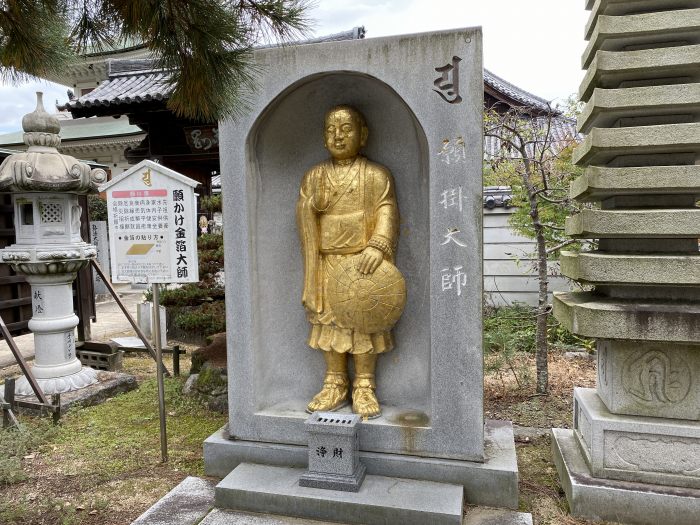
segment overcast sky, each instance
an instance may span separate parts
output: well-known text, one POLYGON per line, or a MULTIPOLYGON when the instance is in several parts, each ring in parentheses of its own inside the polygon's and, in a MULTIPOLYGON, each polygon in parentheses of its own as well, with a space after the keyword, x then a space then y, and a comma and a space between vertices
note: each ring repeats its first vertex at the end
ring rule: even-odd
MULTIPOLYGON (((316 21, 315 32, 318 36, 340 32, 358 26, 365 26, 366 38, 464 27, 483 26, 484 44, 484 66, 494 73, 528 91, 550 100, 562 100, 576 92, 583 74, 580 68, 580 57, 585 45, 583 33, 588 14, 583 8, 584 0, 338 0, 320 0, 311 15, 316 21)), ((67 100, 66 87, 45 82, 20 86, 0 86, 0 133, 21 130, 21 116, 32 110, 35 104, 35 90, 44 90, 47 109, 57 100, 62 103, 67 100)))

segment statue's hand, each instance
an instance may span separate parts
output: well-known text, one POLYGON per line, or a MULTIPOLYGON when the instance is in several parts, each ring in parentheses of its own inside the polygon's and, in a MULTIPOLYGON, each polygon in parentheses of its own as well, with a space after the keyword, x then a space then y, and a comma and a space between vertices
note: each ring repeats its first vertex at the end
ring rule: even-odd
POLYGON ((374 247, 369 246, 363 250, 358 267, 359 271, 364 274, 371 274, 377 269, 383 260, 384 256, 382 251, 374 247))

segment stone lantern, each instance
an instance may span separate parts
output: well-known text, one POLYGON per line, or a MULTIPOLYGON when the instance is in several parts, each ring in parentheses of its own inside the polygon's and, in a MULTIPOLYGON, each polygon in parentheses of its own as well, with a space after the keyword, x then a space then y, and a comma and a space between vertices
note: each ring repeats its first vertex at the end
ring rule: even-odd
MULTIPOLYGON (((72 284, 79 270, 86 266, 96 255, 96 248, 82 240, 80 232, 82 210, 77 195, 97 192, 97 185, 106 182, 106 172, 101 169, 94 169, 70 156, 58 153, 60 125, 58 119, 45 111, 42 101, 42 93, 37 93, 37 106, 35 111, 24 116, 22 122, 27 151, 10 155, 0 166, 0 191, 12 193, 16 242, 0 251, 1 261, 8 264, 19 274, 25 275, 31 287, 33 315, 28 328, 34 333, 35 357, 32 371, 44 393, 48 395, 75 390, 96 382, 96 371, 81 365, 75 353, 75 328, 79 321, 73 310, 72 284)), ((16 384, 16 395, 29 395, 33 393, 26 378, 22 377, 16 384)))

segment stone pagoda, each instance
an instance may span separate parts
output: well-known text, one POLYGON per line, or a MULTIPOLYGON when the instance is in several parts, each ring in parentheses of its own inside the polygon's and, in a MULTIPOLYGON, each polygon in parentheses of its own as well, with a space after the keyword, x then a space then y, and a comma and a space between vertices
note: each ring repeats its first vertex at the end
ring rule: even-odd
MULTIPOLYGON (((43 106, 41 93, 37 93, 37 110, 24 116, 22 123, 27 151, 10 155, 0 166, 0 191, 12 193, 16 242, 0 251, 1 261, 8 264, 19 274, 25 275, 32 289, 32 317, 28 326, 34 334, 35 348, 35 359, 32 371, 44 393, 48 395, 75 390, 96 382, 96 372, 90 368, 83 367, 76 356, 74 331, 80 319, 74 314, 72 286, 78 271, 87 265, 96 255, 96 248, 82 240, 80 230, 82 210, 77 195, 97 192, 97 185, 106 181, 107 175, 103 169, 92 169, 85 163, 58 152, 60 124, 57 118, 47 113, 43 106)), ((32 389, 24 376, 17 382, 16 395, 32 395, 32 389)))
POLYGON ((592 12, 585 34, 589 42, 582 59, 586 71, 579 95, 587 104, 579 120, 579 130, 588 136, 575 152, 574 161, 587 170, 572 186, 572 198, 596 205, 568 219, 566 229, 571 237, 598 240, 597 250, 561 254, 562 273, 592 289, 586 292, 555 294, 554 314, 575 334, 598 339, 597 389, 577 388, 574 394, 574 430, 554 429, 553 450, 556 464, 574 516, 639 524, 673 523, 677 525, 700 523, 700 254, 697 247, 700 230, 700 84, 700 0, 586 0, 586 8, 592 12))

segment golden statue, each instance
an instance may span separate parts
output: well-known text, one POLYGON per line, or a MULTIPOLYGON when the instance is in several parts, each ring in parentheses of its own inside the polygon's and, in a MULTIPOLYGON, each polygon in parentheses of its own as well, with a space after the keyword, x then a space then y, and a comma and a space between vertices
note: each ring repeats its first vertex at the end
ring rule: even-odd
POLYGON ((322 350, 326 364, 326 372, 321 390, 307 406, 307 411, 332 411, 347 405, 350 392, 347 354, 351 354, 354 361, 355 374, 352 386, 352 410, 366 419, 380 416, 380 407, 376 395, 375 369, 378 355, 393 349, 392 325, 400 318, 406 298, 405 282, 393 263, 397 243, 399 217, 392 176, 386 168, 358 154, 368 139, 368 129, 363 116, 353 108, 344 105, 332 108, 325 116, 325 146, 332 157, 310 169, 304 176, 296 211, 304 261, 304 283, 302 299, 311 327, 308 343, 312 348, 322 350))

